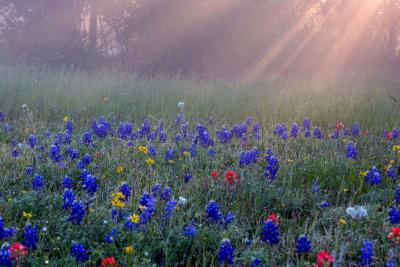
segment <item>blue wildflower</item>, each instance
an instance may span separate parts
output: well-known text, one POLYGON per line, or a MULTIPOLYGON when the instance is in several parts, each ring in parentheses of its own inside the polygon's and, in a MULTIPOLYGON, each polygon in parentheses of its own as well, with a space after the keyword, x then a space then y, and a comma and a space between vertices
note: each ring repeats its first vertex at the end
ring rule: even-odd
POLYGON ((77 201, 75 200, 72 204, 72 206, 70 212, 69 221, 74 224, 80 225, 86 212, 85 209, 85 207, 82 201, 77 201))
POLYGON ((82 143, 87 146, 91 143, 92 139, 91 134, 89 130, 86 130, 83 135, 82 139, 82 143))
POLYGON ((320 207, 325 208, 330 207, 332 204, 331 203, 327 201, 324 201, 320 203, 320 207))
POLYGON ((172 193, 172 189, 170 187, 165 187, 163 190, 162 194, 161 192, 161 199, 164 201, 168 201, 171 199, 172 193))
POLYGON ((221 130, 216 132, 217 138, 218 138, 218 142, 222 144, 226 144, 231 140, 233 136, 232 132, 226 129, 227 128, 222 128, 221 130))
POLYGON ((223 262, 229 264, 233 264, 234 260, 234 255, 235 249, 230 240, 228 239, 223 239, 221 242, 218 254, 218 261, 223 262))
POLYGON ((43 180, 43 176, 36 174, 33 179, 32 184, 32 186, 34 190, 38 190, 42 189, 44 183, 43 180))
POLYGON ((365 177, 364 176, 365 183, 369 184, 374 185, 380 184, 382 182, 382 178, 380 173, 376 166, 373 166, 367 173, 365 177))
POLYGON ((32 166, 27 166, 25 169, 27 175, 32 175, 34 170, 32 166))
POLYGON ((400 185, 398 185, 396 189, 395 196, 395 198, 396 204, 400 204, 400 185))
POLYGON ((39 239, 38 234, 38 228, 33 226, 30 224, 29 224, 25 226, 24 237, 24 239, 23 244, 28 248, 32 249, 36 249, 37 247, 37 243, 39 239))
POLYGON ((320 193, 320 189, 319 182, 317 181, 315 181, 312 186, 310 190, 312 192, 310 193, 316 194, 320 193))
POLYGON ((229 224, 233 222, 235 218, 234 214, 232 212, 228 212, 228 214, 224 216, 224 220, 225 224, 229 224))
POLYGON ((298 237, 296 241, 296 247, 295 252, 300 254, 307 253, 311 252, 311 242, 307 237, 306 235, 302 235, 298 237))
POLYGON ((354 123, 351 130, 351 134, 355 137, 359 135, 360 127, 356 122, 355 125, 354 123))
POLYGON ((121 184, 119 191, 124 195, 126 200, 128 200, 130 198, 132 191, 132 187, 127 183, 125 182, 121 184))
POLYGON ((389 208, 388 213, 388 217, 391 224, 399 224, 400 222, 400 208, 396 207, 397 206, 393 206, 389 208))
POLYGON ((191 225, 186 226, 182 234, 184 235, 182 236, 193 237, 196 235, 196 229, 194 225, 193 224, 189 224, 191 225))
POLYGON ((133 128, 132 124, 128 123, 121 123, 119 128, 118 131, 118 137, 122 139, 127 139, 131 136, 133 128))
POLYGON ((396 166, 392 165, 389 165, 389 168, 388 168, 386 173, 388 177, 393 178, 391 179, 396 179, 398 176, 398 172, 396 166))
POLYGON ((74 182, 72 178, 68 176, 65 176, 63 180, 63 188, 68 189, 69 189, 73 188, 74 182))
POLYGON ((313 134, 315 138, 320 139, 322 139, 324 136, 321 130, 319 129, 321 128, 315 127, 314 130, 313 134))
POLYGON ((112 130, 113 131, 110 125, 105 119, 102 115, 98 120, 93 120, 92 125, 92 129, 95 134, 99 137, 101 138, 105 138, 108 134, 112 134, 112 130))
POLYGON ((65 209, 72 207, 75 200, 75 195, 73 191, 74 190, 68 189, 67 188, 64 192, 63 197, 63 204, 62 208, 65 209))
POLYGON ((88 194, 91 195, 95 194, 96 193, 98 188, 97 181, 97 177, 91 175, 87 175, 83 182, 83 187, 88 194))
POLYGON ((7 267, 11 267, 13 266, 10 253, 9 250, 9 246, 7 244, 3 244, 1 247, 0 252, 0 266, 7 267))
POLYGON ((202 125, 198 125, 197 128, 197 135, 196 140, 199 140, 201 145, 204 147, 209 147, 214 145, 214 142, 211 136, 206 127, 202 125))
POLYGON ((363 266, 372 266, 373 259, 372 261, 373 253, 373 241, 371 240, 365 240, 367 241, 363 241, 363 244, 361 250, 360 261, 360 265, 363 266))
POLYGON ((113 243, 118 240, 118 239, 120 236, 120 231, 118 227, 113 227, 110 231, 106 236, 105 239, 105 243, 109 243, 107 244, 113 243))
POLYGON ((263 227, 262 231, 261 236, 262 241, 271 245, 275 245, 279 243, 279 234, 278 227, 273 221, 269 220, 267 221, 265 221, 263 227))
POLYGON ((340 135, 340 134, 339 130, 336 129, 332 132, 331 137, 333 139, 338 139, 340 135))
POLYGON ((356 159, 357 157, 357 153, 358 155, 357 150, 355 144, 353 142, 349 142, 346 147, 346 157, 349 159, 356 159))
POLYGON ((210 201, 208 205, 206 210, 207 214, 207 216, 211 221, 218 222, 222 217, 223 216, 220 211, 220 207, 217 202, 213 201, 215 200, 210 200, 210 201))
POLYGON ((254 258, 256 259, 253 259, 250 266, 253 267, 255 267, 260 266, 261 262, 262 261, 258 258, 254 258))
POLYGON ((240 158, 239 163, 241 166, 247 166, 245 165, 255 164, 257 161, 258 157, 261 153, 256 149, 252 149, 254 150, 246 151, 245 151, 240 154, 240 158))
POLYGON ((8 228, 4 227, 4 221, 2 217, 0 217, 0 240, 12 237, 13 236, 15 232, 15 228, 11 227, 8 228))
POLYGON ((185 174, 183 178, 184 178, 184 182, 187 183, 191 180, 193 176, 191 172, 189 172, 185 174))
POLYGON ((298 131, 299 131, 297 123, 293 123, 291 127, 291 132, 290 134, 292 138, 296 138, 298 135, 298 131))
POLYGON ((308 129, 309 130, 310 129, 311 121, 310 122, 309 118, 306 117, 303 122, 303 125, 304 129, 308 129))
POLYGON ((257 141, 261 139, 261 130, 262 126, 261 123, 257 122, 259 123, 255 123, 253 127, 253 131, 252 132, 254 140, 258 140, 257 141))
POLYGON ((267 179, 271 181, 275 181, 276 178, 280 167, 279 166, 279 162, 277 158, 274 155, 271 149, 269 149, 266 151, 266 155, 265 159, 267 163, 267 166, 265 167, 265 171, 264 175, 267 179))
POLYGON ((92 160, 92 158, 90 154, 86 153, 82 158, 82 163, 83 161, 84 166, 86 166, 90 164, 92 160))
POLYGON ((85 262, 88 260, 88 256, 86 252, 86 250, 83 244, 79 243, 76 243, 71 246, 71 253, 75 258, 77 262, 85 262))
POLYGON ((32 148, 33 148, 35 147, 37 143, 37 139, 35 135, 31 134, 30 135, 28 141, 29 146, 32 148))
POLYGON ((65 124, 66 133, 71 134, 72 134, 73 130, 73 122, 71 120, 67 120, 65 124))
POLYGON ((173 212, 174 211, 177 204, 177 201, 175 200, 171 200, 167 202, 164 212, 163 218, 165 219, 169 219, 171 216, 173 212))

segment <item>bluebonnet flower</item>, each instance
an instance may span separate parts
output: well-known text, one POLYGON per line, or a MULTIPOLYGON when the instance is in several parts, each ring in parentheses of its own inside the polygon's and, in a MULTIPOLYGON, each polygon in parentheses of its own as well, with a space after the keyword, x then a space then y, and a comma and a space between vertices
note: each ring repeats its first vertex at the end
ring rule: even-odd
POLYGON ((72 178, 68 176, 65 176, 63 180, 63 188, 68 189, 74 188, 73 187, 74 182, 72 178))
POLYGON ((256 259, 253 259, 250 266, 253 267, 255 267, 260 266, 261 262, 262 261, 258 258, 254 258, 256 259))
POLYGON ((320 139, 322 139, 324 136, 321 130, 319 129, 321 128, 315 127, 314 130, 313 134, 315 138, 320 139))
POLYGON ((391 179, 396 179, 398 177, 398 173, 397 168, 393 165, 389 165, 389 168, 388 168, 386 173, 388 177, 393 178, 391 179))
POLYGON ((226 129, 227 128, 222 128, 221 130, 216 132, 217 138, 218 138, 218 142, 222 144, 226 144, 231 140, 233 136, 232 132, 226 129))
POLYGON ((240 154, 240 158, 239 163, 241 166, 253 164, 257 162, 258 157, 261 153, 256 149, 252 149, 254 150, 246 151, 245 151, 240 154))
POLYGON ((371 240, 365 240, 367 241, 363 241, 363 244, 361 250, 360 261, 360 265, 363 266, 370 266, 372 265, 373 249, 373 241, 371 240))
POLYGON ((27 175, 32 175, 33 174, 33 170, 34 170, 32 166, 27 166, 25 169, 27 175))
POLYGON ((304 134, 305 137, 307 138, 311 137, 311 131, 309 129, 305 129, 304 134))
POLYGON ((172 189, 170 187, 165 187, 163 190, 162 194, 161 192, 161 199, 164 201, 169 201, 171 198, 172 193, 172 189))
POLYGON ((113 227, 110 231, 106 236, 105 239, 105 243, 109 243, 107 244, 113 243, 118 240, 118 239, 120 236, 120 231, 118 227, 113 227))
POLYGON ((73 130, 73 122, 71 120, 67 120, 65 124, 66 133, 70 134, 68 135, 72 134, 73 130))
POLYGON ((157 132, 155 131, 151 131, 147 136, 147 140, 150 142, 152 142, 156 140, 157 136, 157 132))
POLYGON ((92 139, 91 134, 89 130, 86 130, 83 135, 82 139, 82 143, 87 146, 92 142, 92 139))
POLYGON ((273 135, 280 136, 282 137, 283 134, 286 133, 287 128, 286 128, 285 124, 281 123, 277 125, 273 133, 275 134, 273 135))
POLYGON ((114 222, 116 223, 120 222, 123 218, 126 212, 125 211, 125 210, 118 208, 112 207, 111 212, 111 216, 114 222))
POLYGON ((346 147, 346 157, 349 159, 356 159, 357 157, 357 153, 358 155, 357 150, 355 144, 353 142, 349 142, 346 147))
POLYGON ((306 235, 302 235, 298 237, 296 241, 296 247, 295 252, 300 254, 307 253, 311 252, 311 242, 307 237, 306 235))
POLYGON ((36 249, 37 247, 37 243, 39 239, 38 234, 38 228, 33 226, 30 224, 29 224, 25 226, 24 237, 23 245, 24 245, 28 248, 32 249, 36 249))
POLYGON ((388 253, 388 259, 385 264, 385 267, 397 267, 397 263, 395 259, 394 258, 394 253, 393 249, 390 249, 388 253))
POLYGON ((11 227, 8 228, 4 227, 4 221, 2 217, 0 217, 0 240, 8 238, 13 236, 15 232, 15 228, 11 227))
POLYGON ((233 264, 234 259, 234 255, 235 249, 230 240, 228 239, 223 239, 221 242, 218 254, 218 261, 223 262, 229 264, 233 264))
POLYGON ((185 183, 187 183, 191 180, 193 176, 191 172, 189 172, 184 175, 184 179, 185 183))
POLYGON ((201 145, 204 147, 209 147, 214 145, 214 142, 211 136, 206 127, 202 125, 198 125, 197 128, 197 135, 196 140, 199 140, 201 145))
POLYGON ((88 170, 84 169, 81 171, 80 177, 83 181, 84 180, 87 178, 88 175, 89 177, 90 173, 88 170))
POLYGON ((317 181, 315 181, 312 186, 310 190, 312 194, 313 193, 316 194, 320 193, 320 189, 319 182, 317 181))
POLYGON ((149 202, 152 198, 150 194, 146 192, 142 193, 142 195, 140 201, 140 205, 145 206, 147 206, 149 202))
POLYGON ((1 110, 0 112, 0 122, 3 122, 5 118, 4 114, 1 110))
POLYGON ((72 138, 70 134, 66 133, 64 137, 64 144, 70 144, 72 142, 72 138))
POLYGON ((157 197, 161 195, 161 193, 162 187, 160 183, 157 183, 152 186, 151 193, 153 197, 157 197))
POLYGON ((344 131, 344 135, 346 136, 350 136, 351 135, 351 131, 350 128, 345 128, 344 131))
POLYGON ((213 201, 215 200, 210 200, 206 210, 207 214, 207 216, 211 221, 218 222, 222 217, 223 216, 220 211, 220 207, 217 202, 213 201))
POLYGON ((95 194, 96 193, 98 188, 97 181, 97 177, 91 175, 87 175, 83 182, 83 187, 88 194, 91 195, 95 194))
POLYGON ((196 156, 196 152, 197 148, 196 150, 197 147, 195 143, 193 143, 190 147, 189 151, 190 153, 190 157, 193 158, 196 156))
POLYGON ((34 148, 35 147, 37 143, 37 139, 35 135, 31 134, 30 134, 29 138, 28 143, 31 148, 34 148))
POLYGON ((12 147, 16 147, 18 143, 18 142, 15 138, 11 140, 11 143, 12 147))
POLYGON ((130 198, 132 191, 132 187, 127 183, 125 182, 121 184, 119 191, 124 195, 126 200, 128 200, 130 198))
POLYGON ((92 158, 90 154, 86 153, 82 158, 82 163, 83 161, 84 166, 86 166, 90 164, 92 160, 92 158))
POLYGON ((189 224, 191 225, 186 226, 182 234, 184 235, 182 236, 193 237, 196 235, 196 229, 194 225, 193 224, 189 224))
POLYGON ((73 204, 75 200, 75 195, 73 191, 74 190, 68 189, 67 188, 64 192, 63 197, 63 206, 61 206, 65 209, 72 207, 73 204))
POLYGON ((359 134, 360 128, 358 124, 356 123, 354 124, 353 124, 351 132, 354 137, 358 136, 359 134))
POLYGON ((262 126, 260 122, 254 124, 252 133, 255 141, 256 139, 257 141, 261 139, 261 130, 262 126))
POLYGON ((224 216, 224 220, 225 224, 229 224, 233 222, 235 218, 234 214, 232 212, 228 212, 228 214, 224 216))
POLYGON ((303 125, 304 129, 310 129, 311 123, 311 121, 306 117, 303 122, 303 125))
POLYGON ((275 245, 279 243, 279 234, 278 227, 275 223, 270 220, 266 221, 265 220, 262 231, 261 236, 262 241, 271 245, 275 245))
POLYGON ((118 137, 122 139, 127 139, 131 136, 133 128, 132 124, 128 123, 121 123, 119 128, 118 131, 118 137))
POLYGON ((396 189, 395 196, 395 200, 397 204, 400 204, 400 185, 398 185, 396 189))
POLYGON ((231 131, 233 135, 240 139, 246 134, 247 130, 247 124, 245 123, 240 123, 242 124, 237 124, 233 126, 232 131, 231 131))
POLYGON ((168 137, 166 132, 165 131, 161 131, 159 134, 159 138, 160 142, 165 143, 167 141, 168 137))
POLYGON ((15 158, 18 158, 20 156, 20 152, 16 149, 13 149, 11 153, 11 156, 15 158))
POLYGON ((71 223, 80 225, 86 212, 85 209, 85 207, 82 201, 74 201, 71 208, 70 213, 69 220, 71 223))
POLYGON ((290 134, 292 138, 296 138, 298 135, 298 129, 299 131, 297 123, 293 123, 291 127, 291 132, 290 134))
POLYGON ((166 151, 165 155, 165 159, 166 161, 170 161, 174 160, 174 150, 171 148, 170 148, 166 151))
POLYGON ((7 244, 3 244, 0 249, 0 266, 7 267, 11 267, 13 266, 10 253, 9 250, 9 246, 7 244))
POLYGON ((209 156, 215 156, 216 155, 216 151, 213 149, 209 149, 207 153, 209 156))
POLYGON ((49 151, 48 153, 50 158, 55 162, 59 162, 63 160, 62 154, 61 156, 60 153, 60 144, 58 143, 53 143, 50 147, 49 151))
POLYGON ((177 201, 175 200, 171 200, 167 202, 164 212, 163 218, 165 219, 169 219, 171 216, 173 212, 174 211, 177 204, 177 201))
POLYGON ((51 138, 52 134, 49 130, 46 130, 44 135, 45 135, 46 138, 51 138))
POLYGON ((397 129, 393 129, 392 132, 392 139, 395 140, 399 137, 399 130, 397 129))
POLYGON ((148 155, 150 156, 154 156, 152 157, 156 156, 156 150, 154 146, 150 144, 147 146, 148 151, 148 155))
POLYGON ((339 130, 336 129, 332 132, 331 137, 333 139, 338 139, 340 134, 339 130))
POLYGON ((393 206, 389 208, 388 212, 389 220, 391 224, 399 224, 400 222, 400 208, 396 207, 397 206, 393 206))
POLYGON ((265 167, 265 171, 264 175, 267 179, 271 181, 275 181, 276 178, 280 167, 279 166, 279 162, 277 158, 274 155, 271 149, 269 149, 266 151, 266 155, 265 159, 267 163, 267 166, 265 167))
POLYGON ((112 130, 113 131, 110 125, 105 119, 102 115, 99 119, 100 120, 93 120, 92 125, 92 129, 95 134, 99 137, 101 138, 105 138, 108 134, 112 134, 112 130))
POLYGON ((324 201, 320 203, 320 207, 325 208, 330 207, 332 204, 331 203, 327 201, 324 201))
POLYGON ((150 135, 151 129, 151 124, 150 120, 146 118, 143 122, 139 131, 138 132, 138 133, 140 137, 147 136, 149 133, 150 135))
POLYGON ((36 174, 33 179, 32 184, 32 186, 34 190, 38 190, 42 189, 44 183, 43 180, 43 176, 36 174))
POLYGON ((84 262, 88 260, 88 256, 86 252, 86 250, 83 244, 79 243, 76 243, 71 246, 71 253, 75 258, 77 262, 84 262))
POLYGON ((145 206, 147 208, 145 208, 140 216, 140 221, 142 224, 146 224, 152 217, 152 216, 156 209, 155 206, 155 200, 146 192, 142 194, 142 197, 140 201, 141 205, 145 206))
POLYGON ((382 182, 382 178, 380 173, 376 166, 373 166, 367 173, 365 177, 364 176, 365 183, 369 184, 374 185, 380 184, 382 182))
POLYGON ((77 158, 78 156, 78 150, 71 147, 68 147, 66 150, 66 152, 69 157, 69 158, 71 161, 77 158))

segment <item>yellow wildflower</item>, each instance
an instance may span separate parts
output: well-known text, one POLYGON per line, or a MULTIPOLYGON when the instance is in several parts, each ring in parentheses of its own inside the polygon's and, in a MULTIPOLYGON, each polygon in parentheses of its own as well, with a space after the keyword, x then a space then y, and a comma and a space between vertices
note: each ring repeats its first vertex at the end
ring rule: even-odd
POLYGON ((119 175, 120 174, 124 172, 124 167, 120 166, 118 166, 116 171, 119 175))
POLYGON ((132 214, 129 219, 130 219, 130 221, 134 223, 138 223, 140 219, 140 217, 136 214, 132 214))
POLYGON ((30 220, 28 219, 32 218, 32 213, 30 212, 25 212, 24 210, 22 214, 23 218, 30 220))
POLYGON ((155 160, 151 158, 147 158, 149 159, 146 159, 146 163, 150 166, 154 165, 155 164, 155 160))
POLYGON ((125 199, 125 197, 123 193, 122 192, 118 192, 111 195, 113 196, 112 205, 113 206, 118 208, 122 208, 125 207, 125 203, 123 202, 125 199))
POLYGON ((344 192, 346 193, 349 192, 349 188, 344 188, 343 191, 344 192))
POLYGON ((341 218, 339 221, 339 224, 344 226, 345 224, 346 226, 347 222, 345 219, 341 218))
POLYGON ((143 211, 147 208, 145 206, 141 205, 139 205, 139 209, 142 211, 143 211))
POLYGON ((394 145, 393 148, 394 151, 400 152, 400 145, 394 145))
POLYGON ((170 164, 174 164, 176 162, 173 160, 168 160, 169 165, 170 164))
POLYGON ((64 116, 63 121, 66 122, 68 121, 69 117, 68 116, 64 116))
POLYGON ((360 172, 360 176, 365 177, 368 173, 368 171, 363 171, 365 172, 360 172))
POLYGON ((191 156, 190 152, 188 151, 184 151, 183 154, 183 156, 187 157, 187 158, 191 156))
POLYGON ((124 248, 124 253, 128 255, 133 254, 133 247, 132 246, 128 246, 124 248))
POLYGON ((140 152, 147 155, 148 154, 148 150, 146 146, 139 146, 139 152, 140 152))
POLYGON ((26 135, 28 135, 30 132, 30 130, 27 126, 24 130, 26 135))

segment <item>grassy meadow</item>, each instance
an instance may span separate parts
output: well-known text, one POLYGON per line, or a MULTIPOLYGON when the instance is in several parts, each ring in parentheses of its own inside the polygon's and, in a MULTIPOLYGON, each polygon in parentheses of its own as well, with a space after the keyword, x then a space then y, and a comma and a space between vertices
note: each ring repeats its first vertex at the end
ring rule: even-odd
POLYGON ((383 74, 348 75, 337 79, 329 78, 323 81, 275 80, 254 83, 223 80, 195 80, 177 77, 146 77, 109 71, 78 72, 19 67, 15 68, 0 68, 0 181, 1 250, 0 266, 306 266, 398 266, 400 233, 395 230, 400 223, 399 150, 400 105, 389 96, 400 99, 400 81, 394 76, 383 74), (364 211, 354 215, 354 207, 360 208, 364 211), (10 250, 17 242, 19 250, 10 250))

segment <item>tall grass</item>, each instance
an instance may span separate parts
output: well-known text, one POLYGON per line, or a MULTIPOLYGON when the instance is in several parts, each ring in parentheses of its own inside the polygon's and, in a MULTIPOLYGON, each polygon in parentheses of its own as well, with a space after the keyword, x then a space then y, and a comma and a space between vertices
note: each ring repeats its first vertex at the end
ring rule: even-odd
POLYGON ((354 74, 334 80, 330 79, 314 82, 290 79, 284 80, 272 80, 255 83, 236 82, 224 80, 192 80, 176 77, 147 77, 110 70, 101 70, 90 72, 73 72, 66 70, 55 70, 24 67, 10 68, 0 67, 0 108, 9 114, 17 116, 23 102, 35 110, 35 116, 42 121, 50 123, 67 115, 77 115, 85 114, 86 118, 101 113, 106 115, 110 114, 122 120, 131 120, 148 116, 156 118, 170 119, 177 113, 177 101, 185 102, 186 115, 192 118, 211 118, 228 123, 240 121, 249 115, 256 116, 267 125, 285 121, 299 121, 308 116, 320 125, 330 126, 337 121, 343 121, 348 123, 357 122, 371 129, 392 128, 400 119, 396 116, 400 111, 400 106, 390 99, 389 95, 400 97, 400 83, 391 77, 380 75, 360 77, 354 74), (106 97, 108 101, 102 101, 106 97))

